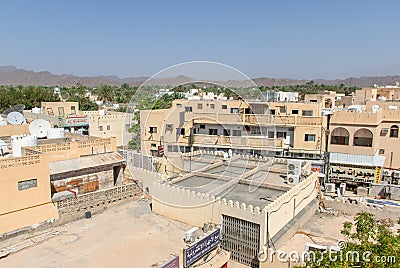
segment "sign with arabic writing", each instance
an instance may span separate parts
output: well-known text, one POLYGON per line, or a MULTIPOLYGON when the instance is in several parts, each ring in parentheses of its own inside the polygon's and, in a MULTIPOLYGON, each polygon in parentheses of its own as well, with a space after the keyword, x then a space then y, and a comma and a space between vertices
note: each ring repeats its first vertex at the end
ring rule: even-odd
POLYGON ((184 267, 188 267, 189 266, 198 260, 203 256, 211 251, 215 248, 217 247, 220 242, 220 229, 216 229, 215 231, 203 238, 198 241, 187 248, 185 248, 183 252, 184 262, 184 267))
POLYGON ((179 268, 179 256, 175 256, 168 261, 159 267, 160 268, 179 268))

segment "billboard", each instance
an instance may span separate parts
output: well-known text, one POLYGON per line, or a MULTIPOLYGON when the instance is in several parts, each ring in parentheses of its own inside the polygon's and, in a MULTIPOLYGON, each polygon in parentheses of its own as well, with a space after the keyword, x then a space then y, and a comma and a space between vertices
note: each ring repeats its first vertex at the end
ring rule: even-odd
POLYGON ((194 263, 206 254, 213 250, 213 249, 217 247, 220 242, 220 229, 216 229, 215 231, 191 245, 187 248, 184 249, 183 253, 184 263, 184 267, 187 267, 194 263))
POLYGON ((87 126, 89 125, 88 120, 89 119, 85 116, 68 116, 64 117, 59 117, 60 125, 62 127, 78 127, 87 126))

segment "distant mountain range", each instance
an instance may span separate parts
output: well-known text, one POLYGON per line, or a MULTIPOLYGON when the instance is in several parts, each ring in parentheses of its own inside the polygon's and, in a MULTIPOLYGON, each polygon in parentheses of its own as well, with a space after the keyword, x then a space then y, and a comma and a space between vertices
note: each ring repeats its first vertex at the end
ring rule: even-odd
MULTIPOLYGON (((17 68, 14 66, 10 65, 8 66, 0 66, 0 85, 31 85, 54 86, 73 86, 79 83, 91 87, 97 87, 103 84, 119 86, 124 83, 134 86, 140 86, 148 77, 139 77, 121 78, 117 76, 102 76, 82 77, 68 74, 56 75, 47 71, 37 72, 17 68)), ((327 80, 323 79, 315 79, 314 82, 319 84, 334 85, 338 85, 342 83, 347 86, 357 86, 362 87, 367 86, 371 86, 375 84, 382 85, 394 85, 400 81, 400 75, 394 76, 382 76, 372 77, 368 76, 362 77, 351 77, 344 79, 327 80)), ((270 86, 289 85, 304 84, 312 80, 280 79, 261 77, 252 80, 259 86, 270 86)), ((179 83, 179 84, 190 83, 192 79, 185 76, 180 76, 176 77, 155 79, 152 84, 159 85, 167 85, 179 83)), ((248 81, 241 81, 233 80, 231 81, 225 81, 224 84, 232 87, 249 86, 248 81)))

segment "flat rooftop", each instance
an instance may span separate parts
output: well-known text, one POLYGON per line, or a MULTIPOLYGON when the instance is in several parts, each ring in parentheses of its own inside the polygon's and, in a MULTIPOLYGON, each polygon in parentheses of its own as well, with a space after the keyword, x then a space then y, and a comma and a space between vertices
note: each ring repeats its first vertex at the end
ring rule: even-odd
POLYGON ((210 194, 236 202, 245 203, 249 205, 264 207, 275 200, 281 195, 291 188, 285 183, 286 169, 286 164, 278 163, 273 161, 265 160, 247 159, 235 157, 230 161, 223 161, 223 157, 205 154, 200 156, 184 157, 184 168, 187 173, 183 176, 172 180, 171 184, 193 191, 197 192, 210 194))

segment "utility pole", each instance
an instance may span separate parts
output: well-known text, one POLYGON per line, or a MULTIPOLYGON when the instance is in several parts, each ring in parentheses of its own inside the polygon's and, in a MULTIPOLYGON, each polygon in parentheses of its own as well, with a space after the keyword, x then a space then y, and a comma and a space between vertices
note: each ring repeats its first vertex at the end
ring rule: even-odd
POLYGON ((329 172, 329 151, 328 153, 329 148, 329 144, 330 128, 331 113, 328 113, 327 116, 327 127, 325 131, 325 143, 324 162, 325 173, 324 182, 324 187, 328 180, 329 172))

